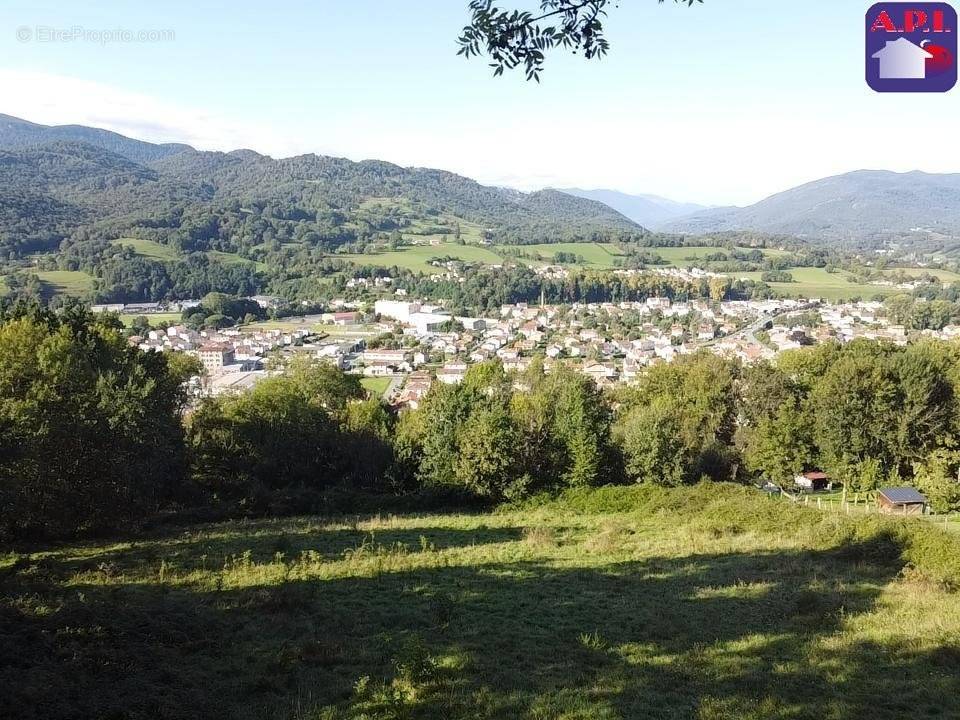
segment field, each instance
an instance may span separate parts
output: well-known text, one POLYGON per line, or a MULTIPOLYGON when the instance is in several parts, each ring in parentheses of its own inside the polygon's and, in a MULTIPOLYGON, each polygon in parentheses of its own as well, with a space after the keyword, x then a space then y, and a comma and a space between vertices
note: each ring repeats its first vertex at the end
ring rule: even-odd
POLYGON ((365 265, 388 267, 396 266, 417 272, 432 273, 439 272, 438 268, 429 264, 428 260, 435 257, 453 257, 466 261, 495 265, 503 263, 503 258, 485 247, 476 245, 460 245, 453 243, 444 243, 436 246, 428 245, 418 245, 405 247, 398 250, 372 255, 338 254, 333 257, 365 265))
POLYGON ((386 392, 391 383, 392 379, 388 377, 363 377, 360 381, 362 386, 374 395, 379 396, 386 392))
POLYGON ((688 489, 624 488, 574 492, 560 501, 484 514, 379 515, 240 522, 170 529, 135 539, 52 547, 0 557, 0 716, 24 720, 74 718, 199 718, 353 720, 625 720, 635 718, 719 720, 885 720, 960 716, 960 598, 950 586, 960 580, 959 538, 917 521, 847 518, 764 498, 751 489, 704 485, 688 489))
POLYGON ((125 246, 132 248, 137 255, 149 259, 160 261, 169 261, 176 260, 178 256, 174 248, 154 241, 134 238, 121 238, 113 241, 113 244, 125 246))
MULTIPOLYGON (((942 282, 949 283, 960 282, 960 274, 949 270, 922 268, 905 268, 903 271, 910 275, 917 276, 928 274, 937 278, 942 282)), ((898 268, 891 269, 895 272, 898 268)))
MULTIPOLYGON (((518 250, 531 255, 539 255, 543 258, 542 262, 536 260, 530 264, 552 264, 554 254, 558 252, 572 253, 583 257, 583 263, 577 262, 577 266, 593 269, 607 269, 615 267, 614 260, 621 255, 618 247, 611 243, 556 243, 554 244, 540 244, 516 246, 497 246, 497 250, 518 250)), ((522 262, 527 261, 523 258, 519 259, 522 262)))
POLYGON ((182 319, 182 313, 154 313, 145 315, 131 314, 120 314, 120 321, 127 327, 131 327, 135 319, 139 317, 145 317, 151 326, 155 327, 162 323, 173 324, 178 324, 182 319))
MULTIPOLYGON (((841 271, 830 273, 821 268, 802 267, 804 268, 792 268, 788 271, 793 275, 794 283, 769 283, 770 286, 782 294, 795 297, 822 298, 833 301, 848 299, 854 297, 869 299, 875 296, 885 296, 896 291, 890 287, 851 283, 847 281, 848 273, 841 271)), ((761 272, 741 272, 728 274, 732 277, 760 280, 761 272)))
POLYGON ((80 296, 84 295, 93 289, 93 277, 83 271, 37 271, 37 275, 47 291, 52 294, 80 296))

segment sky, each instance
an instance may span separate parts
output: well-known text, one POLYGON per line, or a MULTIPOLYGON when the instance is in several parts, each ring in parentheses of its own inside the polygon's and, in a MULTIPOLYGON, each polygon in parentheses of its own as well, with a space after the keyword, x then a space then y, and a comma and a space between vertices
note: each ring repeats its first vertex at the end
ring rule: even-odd
MULTIPOLYGON (((218 3, 177 0, 150 3, 127 0, 5 0, 0 6, 0 112, 47 124, 86 123, 150 141, 183 141, 201 149, 226 150, 247 147, 279 158, 308 152, 451 170, 487 183, 529 190, 545 187, 609 188, 713 205, 748 204, 803 182, 860 168, 960 172, 960 145, 956 136, 960 87, 947 94, 877 94, 864 81, 864 17, 869 0, 708 0, 692 7, 648 0, 620 0, 606 21, 611 53, 598 63, 558 52, 550 57, 540 85, 526 82, 520 74, 494 78, 484 60, 457 58, 455 39, 468 18, 467 0, 288 0, 218 3), (144 41, 114 41, 117 31, 153 33, 144 41)), ((498 0, 501 5, 536 9, 538 0, 498 0)))

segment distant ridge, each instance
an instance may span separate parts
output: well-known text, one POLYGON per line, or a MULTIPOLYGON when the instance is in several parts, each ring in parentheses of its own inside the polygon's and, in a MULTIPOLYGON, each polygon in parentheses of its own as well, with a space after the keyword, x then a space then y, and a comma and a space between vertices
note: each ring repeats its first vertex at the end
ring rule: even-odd
POLYGON ((924 236, 944 236, 948 238, 960 238, 960 174, 931 174, 917 171, 901 173, 880 170, 860 170, 814 181, 773 195, 755 204, 742 208, 730 207, 709 209, 669 221, 659 228, 664 231, 695 234, 733 230, 749 230, 777 234, 787 234, 815 241, 838 242, 851 245, 924 236))
POLYGON ((152 162, 181 152, 194 150, 190 145, 175 143, 157 144, 130 138, 108 130, 78 125, 49 126, 35 123, 0 113, 0 149, 14 149, 34 147, 58 141, 83 142, 119 155, 138 163, 152 162))
POLYGON ((705 210, 707 206, 691 203, 678 202, 652 194, 642 194, 636 195, 608 189, 586 190, 575 188, 561 188, 560 191, 574 196, 601 202, 641 225, 655 230, 664 223, 673 219, 705 210))

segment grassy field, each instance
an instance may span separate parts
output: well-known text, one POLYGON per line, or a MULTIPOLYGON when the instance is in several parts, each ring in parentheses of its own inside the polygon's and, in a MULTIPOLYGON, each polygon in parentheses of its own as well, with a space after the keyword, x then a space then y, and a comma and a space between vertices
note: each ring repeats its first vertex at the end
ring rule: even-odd
POLYGON ((182 318, 182 313, 156 313, 143 315, 131 314, 125 314, 121 313, 120 318, 121 322, 127 327, 132 326, 134 320, 138 317, 146 317, 150 325, 155 327, 162 323, 173 324, 179 324, 182 318))
MULTIPOLYGON (((789 269, 795 281, 791 283, 768 283, 771 287, 783 294, 794 297, 819 298, 835 301, 858 297, 869 299, 875 296, 883 296, 896 292, 893 288, 882 286, 851 283, 847 280, 848 273, 841 271, 830 273, 821 268, 802 267, 789 269)), ((732 277, 760 280, 762 272, 739 272, 728 274, 732 277)))
POLYGON ((93 277, 83 271, 38 271, 36 274, 45 287, 51 294, 80 296, 84 295, 93 289, 93 277))
POLYGON ((466 261, 494 265, 503 263, 503 258, 486 247, 475 245, 460 245, 453 243, 445 243, 437 246, 427 245, 408 246, 398 250, 372 255, 340 254, 333 256, 362 265, 389 267, 395 266, 425 273, 436 273, 439 269, 427 263, 431 257, 453 257, 466 261))
POLYGON ((576 266, 594 269, 606 269, 613 268, 615 259, 622 255, 619 249, 614 243, 557 243, 553 244, 540 244, 517 246, 497 246, 497 250, 503 249, 510 250, 518 250, 530 255, 541 255, 542 261, 529 261, 524 258, 520 258, 521 262, 527 261, 533 264, 552 264, 555 253, 561 252, 572 253, 583 257, 583 263, 576 263, 576 266))
MULTIPOLYGON (((960 282, 960 274, 949 270, 922 268, 905 268, 903 271, 910 275, 917 276, 927 274, 937 278, 942 282, 949 283, 960 282)), ((892 271, 895 271, 899 268, 893 268, 892 271)))
POLYGON ((391 383, 391 378, 387 377, 363 377, 360 381, 363 387, 374 395, 379 396, 385 392, 391 383))
POLYGON ((73 718, 210 718, 316 720, 624 720, 636 718, 719 720, 887 720, 960 717, 960 599, 948 584, 960 580, 959 539, 914 520, 849 519, 768 499, 749 489, 701 486, 687 489, 620 488, 572 493, 560 502, 487 514, 381 515, 242 522, 177 528, 137 539, 63 546, 0 558, 0 716, 23 720, 73 718))
POLYGON ((169 261, 176 260, 178 256, 174 248, 154 241, 134 238, 121 238, 113 241, 113 244, 120 245, 132 248, 137 255, 149 259, 160 261, 169 261))

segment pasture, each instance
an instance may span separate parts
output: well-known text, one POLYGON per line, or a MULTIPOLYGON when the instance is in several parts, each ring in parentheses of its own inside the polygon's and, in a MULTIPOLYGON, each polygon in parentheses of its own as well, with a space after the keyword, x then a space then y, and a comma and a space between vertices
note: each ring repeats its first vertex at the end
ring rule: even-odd
POLYGON ((702 720, 899 720, 905 717, 960 717, 960 538, 920 521, 841 517, 766 498, 750 488, 703 485, 680 489, 630 487, 570 492, 561 499, 484 513, 370 514, 245 521, 158 529, 136 537, 11 550, 0 558, 0 716, 23 720, 71 718, 294 720, 560 720, 695 719, 702 720))
POLYGON ((120 313, 120 319, 125 327, 131 327, 135 319, 139 317, 145 317, 152 327, 156 327, 162 324, 171 325, 180 323, 182 319, 182 313, 154 313, 150 314, 120 313))
POLYGON ((617 245, 610 243, 572 243, 538 244, 514 246, 496 246, 497 251, 519 251, 531 257, 517 259, 521 262, 540 265, 545 264, 554 264, 554 255, 559 252, 569 253, 582 257, 582 262, 573 263, 572 266, 583 267, 590 269, 609 269, 615 267, 615 259, 623 256, 617 245))
POLYGON ((416 245, 403 247, 398 250, 369 255, 349 254, 338 254, 331 256, 366 266, 391 267, 395 266, 416 272, 431 273, 445 272, 445 268, 439 268, 428 263, 431 258, 451 257, 465 261, 490 265, 498 265, 503 263, 503 258, 487 247, 476 245, 461 245, 454 243, 443 243, 439 245, 416 245))
POLYGON ((92 291, 94 283, 94 277, 82 271, 58 271, 39 271, 35 273, 48 293, 54 295, 60 295, 83 296, 92 291))
POLYGON ((386 391, 392 382, 392 378, 388 377, 363 377, 360 381, 362 387, 375 396, 379 397, 386 391))
POLYGON ((148 259, 159 261, 172 261, 177 259, 178 255, 175 249, 171 246, 153 241, 135 238, 121 238, 112 241, 112 244, 131 248, 138 256, 148 259))
MULTIPOLYGON (((849 273, 842 271, 831 273, 822 268, 803 267, 788 269, 795 281, 791 283, 769 283, 770 287, 782 294, 790 297, 823 298, 832 301, 841 301, 856 297, 870 299, 876 296, 886 296, 897 291, 887 286, 852 283, 847 280, 849 273)), ((728 272, 729 277, 760 280, 762 273, 758 272, 728 272)))

